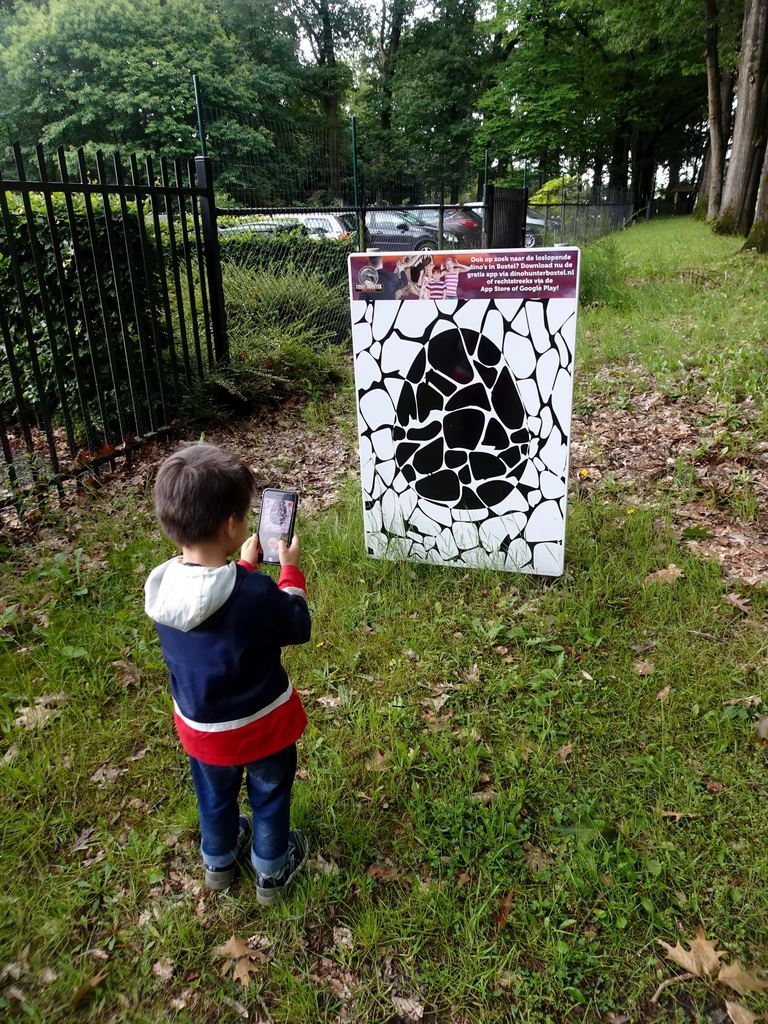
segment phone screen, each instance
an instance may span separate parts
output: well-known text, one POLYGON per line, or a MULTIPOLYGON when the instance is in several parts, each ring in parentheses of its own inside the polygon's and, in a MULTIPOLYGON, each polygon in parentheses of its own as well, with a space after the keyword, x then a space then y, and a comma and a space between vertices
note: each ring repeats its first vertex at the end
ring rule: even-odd
POLYGON ((279 565, 279 543, 281 539, 287 544, 291 543, 295 521, 297 502, 297 493, 275 489, 268 489, 263 492, 258 530, 259 538, 263 551, 263 562, 279 565))

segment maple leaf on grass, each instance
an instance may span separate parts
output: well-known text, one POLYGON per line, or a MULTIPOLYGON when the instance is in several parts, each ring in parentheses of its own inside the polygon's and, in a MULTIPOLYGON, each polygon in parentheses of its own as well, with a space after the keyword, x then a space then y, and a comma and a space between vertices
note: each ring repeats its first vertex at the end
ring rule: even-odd
POLYGON ((698 925, 695 939, 690 942, 690 950, 686 950, 678 943, 674 948, 663 940, 659 940, 660 944, 666 948, 666 958, 672 960, 684 969, 697 977, 702 977, 704 973, 711 977, 718 969, 720 960, 725 955, 725 951, 716 950, 716 943, 706 939, 703 928, 698 925))
POLYGON ((754 967, 750 970, 743 970, 740 962, 737 958, 732 965, 724 965, 720 970, 717 980, 722 983, 727 985, 737 991, 741 996, 749 992, 758 992, 768 989, 768 982, 761 980, 758 975, 766 972, 760 967, 754 967))

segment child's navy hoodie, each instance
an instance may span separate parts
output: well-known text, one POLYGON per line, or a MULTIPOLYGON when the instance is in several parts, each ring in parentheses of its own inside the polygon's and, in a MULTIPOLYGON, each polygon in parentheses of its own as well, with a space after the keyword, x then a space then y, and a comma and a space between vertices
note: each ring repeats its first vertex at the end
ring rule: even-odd
POLYGON ((207 764, 243 765, 283 749, 297 740, 306 726, 306 713, 281 663, 280 656, 282 646, 304 643, 310 639, 311 621, 307 606, 305 578, 298 567, 282 566, 278 582, 244 562, 214 568, 184 563, 176 557, 153 569, 145 584, 145 611, 155 622, 170 675, 176 727, 185 752, 207 764))

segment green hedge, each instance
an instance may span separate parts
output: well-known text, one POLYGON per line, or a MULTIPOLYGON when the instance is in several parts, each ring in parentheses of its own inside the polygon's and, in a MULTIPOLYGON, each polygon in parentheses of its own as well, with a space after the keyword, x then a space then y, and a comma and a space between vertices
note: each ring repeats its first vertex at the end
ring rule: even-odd
MULTIPOLYGON (((124 219, 117 198, 110 205, 116 248, 116 269, 128 298, 124 305, 125 333, 121 328, 117 295, 109 253, 103 198, 92 197, 96 242, 92 245, 87 223, 85 198, 75 194, 72 198, 74 232, 70 223, 64 194, 53 193, 50 199, 58 237, 58 250, 63 267, 61 278, 57 270, 53 239, 43 195, 30 194, 33 227, 40 253, 44 291, 48 302, 47 317, 33 257, 33 243, 20 194, 6 193, 18 269, 43 383, 43 395, 39 394, 23 317, 22 304, 5 223, 0 219, 0 293, 16 359, 27 416, 37 416, 43 398, 50 414, 60 420, 62 404, 66 402, 76 427, 88 417, 102 438, 114 440, 118 421, 115 408, 119 402, 129 429, 144 430, 148 419, 148 406, 157 402, 158 384, 154 353, 144 353, 150 363, 145 384, 139 338, 140 323, 151 345, 153 318, 159 346, 165 347, 170 342, 160 315, 160 278, 151 226, 147 229, 151 266, 134 273, 139 302, 130 299, 129 276, 129 249, 135 253, 141 269, 141 236, 135 205, 129 206, 129 216, 124 219), (129 361, 141 386, 134 389, 135 409, 128 386, 129 361), (81 291, 92 316, 89 339, 81 291), (58 354, 61 380, 55 376, 52 340, 58 354), (77 274, 76 239, 84 272, 81 279, 77 274), (113 340, 112 366, 107 345, 108 330, 113 340), (97 266, 102 276, 101 295, 97 280, 97 266), (67 325, 67 310, 76 342, 67 325)), ((4 347, 0 367, 0 404, 6 419, 13 419, 19 408, 4 347)))
POLYGON ((244 230, 242 234, 228 234, 219 238, 220 250, 222 259, 257 269, 279 270, 289 266, 317 275, 333 285, 347 281, 347 257, 357 249, 355 239, 314 238, 300 232, 286 231, 260 235, 255 232, 250 234, 244 230))

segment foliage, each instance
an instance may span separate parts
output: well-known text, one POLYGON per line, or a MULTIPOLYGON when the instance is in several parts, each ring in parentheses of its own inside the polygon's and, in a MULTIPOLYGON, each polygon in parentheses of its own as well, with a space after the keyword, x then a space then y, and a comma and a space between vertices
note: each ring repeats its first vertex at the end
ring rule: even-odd
MULTIPOLYGON (((234 111, 248 109, 248 97, 255 97, 255 83, 251 68, 238 59, 238 46, 225 32, 208 0, 48 0, 44 3, 20 0, 4 29, 4 45, 0 50, 0 79, 9 102, 5 115, 16 136, 28 143, 64 144, 76 147, 87 144, 110 151, 119 148, 173 156, 197 152, 191 73, 199 74, 210 100, 234 111)), ((258 135, 241 128, 240 145, 257 143, 258 135)))
MULTIPOLYGON (((157 386, 146 374, 134 396, 129 389, 129 374, 137 375, 142 364, 140 331, 152 336, 151 319, 160 349, 169 344, 158 307, 159 286, 155 252, 150 245, 146 274, 134 277, 137 302, 118 300, 115 272, 123 289, 129 288, 129 251, 141 251, 141 230, 134 205, 123 218, 119 200, 112 198, 107 208, 102 197, 92 197, 92 219, 83 195, 72 195, 70 218, 64 194, 54 192, 48 196, 57 239, 52 233, 44 196, 34 192, 29 198, 33 235, 29 229, 22 198, 19 193, 6 193, 16 259, 12 260, 8 234, 0 233, 0 300, 3 304, 13 346, 22 396, 31 409, 37 408, 40 382, 45 405, 60 416, 64 404, 75 407, 75 417, 87 416, 101 431, 113 431, 117 405, 131 409, 141 424, 144 401, 152 401, 157 386), (42 292, 35 265, 35 247, 39 255, 42 292), (25 332, 25 315, 33 334, 32 348, 25 332), (105 266, 104 256, 112 252, 115 269, 105 266), (110 248, 107 234, 111 229, 114 245, 110 248), (78 260, 83 272, 78 275, 78 260)), ((9 413, 18 405, 7 358, 0 370, 0 402, 9 413)))
POLYGON ((346 280, 348 256, 356 250, 355 238, 337 239, 324 236, 316 238, 308 237, 300 232, 250 233, 244 231, 220 236, 219 242, 222 261, 250 268, 255 271, 271 270, 278 271, 285 267, 306 268, 329 284, 337 284, 346 280))

